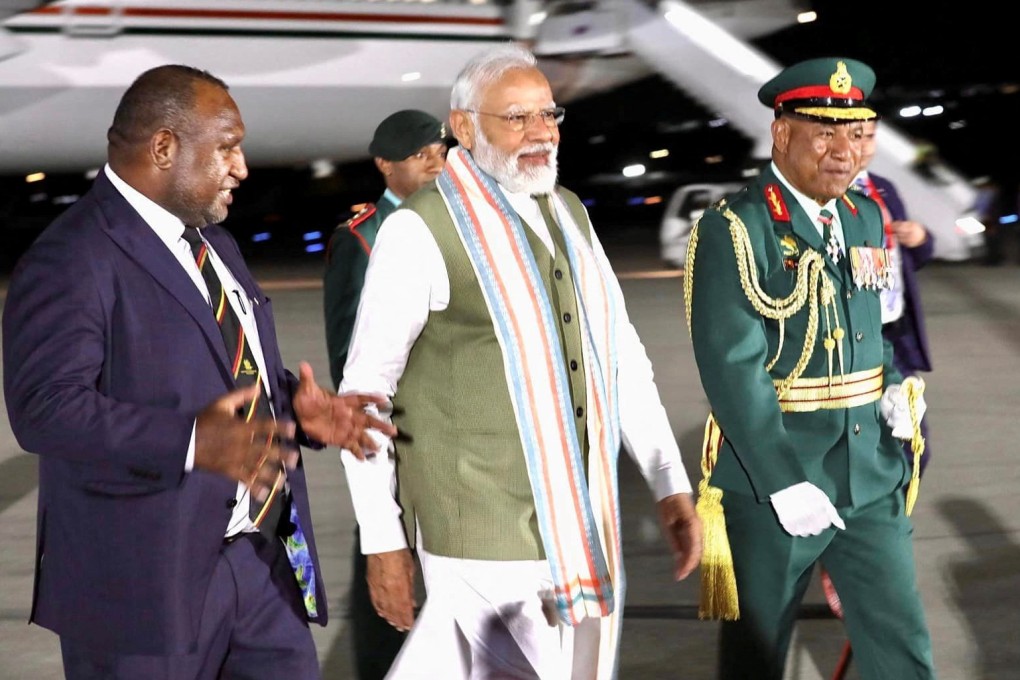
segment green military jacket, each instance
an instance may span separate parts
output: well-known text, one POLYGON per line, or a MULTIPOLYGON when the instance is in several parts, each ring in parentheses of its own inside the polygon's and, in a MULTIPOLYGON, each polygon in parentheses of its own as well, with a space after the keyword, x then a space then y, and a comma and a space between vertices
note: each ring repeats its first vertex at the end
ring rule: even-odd
POLYGON ((379 228, 387 216, 396 210, 397 205, 384 193, 375 205, 369 204, 355 216, 336 227, 330 239, 326 253, 326 265, 323 282, 323 296, 326 339, 330 371, 334 389, 338 388, 342 378, 371 250, 374 245, 379 228))
MULTIPOLYGON (((782 325, 777 320, 763 316, 761 300, 786 298, 796 291, 801 255, 810 250, 825 254, 820 232, 769 166, 756 181, 703 214, 689 246, 686 296, 695 358, 708 402, 724 437, 711 478, 712 486, 767 501, 772 493, 806 480, 824 490, 837 507, 861 506, 901 486, 910 474, 898 443, 880 415, 878 401, 850 407, 800 412, 782 412, 774 381, 802 369, 802 378, 827 378, 830 362, 823 339, 835 320, 819 309, 814 347, 805 349, 809 334, 810 299, 782 325), (737 223, 744 223, 756 274, 737 258, 737 223)), ((892 348, 882 337, 879 291, 854 286, 847 256, 837 265, 826 257, 823 274, 832 281, 836 295, 833 303, 842 332, 843 371, 847 374, 882 367, 884 386, 903 381, 892 364, 892 348)), ((836 201, 848 255, 854 247, 882 246, 883 230, 880 209, 872 200, 855 194, 836 201)), ((839 376, 838 352, 833 352, 833 371, 839 376)))

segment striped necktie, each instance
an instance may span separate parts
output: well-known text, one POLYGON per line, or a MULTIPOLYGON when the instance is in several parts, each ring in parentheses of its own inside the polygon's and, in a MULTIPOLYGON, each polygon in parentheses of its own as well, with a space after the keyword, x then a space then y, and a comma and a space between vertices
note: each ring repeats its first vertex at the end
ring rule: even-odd
MULTIPOLYGON (((244 412, 245 420, 273 417, 264 385, 260 377, 260 372, 241 324, 227 298, 227 294, 209 258, 208 247, 195 227, 185 227, 183 237, 190 245, 200 271, 207 286, 214 315, 221 332, 231 364, 231 372, 237 387, 242 388, 258 383, 260 387, 258 394, 244 412)), ((282 507, 279 499, 284 477, 282 469, 277 477, 272 490, 263 503, 259 503, 251 496, 250 516, 254 524, 264 533, 275 537, 282 507)))
POLYGON ((833 215, 828 209, 822 209, 818 217, 818 221, 822 224, 823 231, 822 236, 826 251, 833 263, 838 263, 843 255, 842 248, 836 237, 832 227, 833 219, 833 215))
MULTIPOLYGON (((195 227, 185 227, 183 237, 190 245, 200 271, 207 286, 214 315, 221 332, 231 364, 233 378, 239 388, 259 383, 260 389, 255 399, 244 411, 245 419, 274 417, 260 372, 242 326, 227 298, 227 294, 210 260, 208 247, 195 227)), ((287 498, 284 486, 285 474, 282 466, 274 482, 273 488, 261 504, 249 493, 250 503, 249 515, 256 527, 271 540, 282 538, 303 597, 304 603, 310 617, 317 617, 314 568, 295 505, 287 498), (290 522, 280 522, 286 505, 290 522)))

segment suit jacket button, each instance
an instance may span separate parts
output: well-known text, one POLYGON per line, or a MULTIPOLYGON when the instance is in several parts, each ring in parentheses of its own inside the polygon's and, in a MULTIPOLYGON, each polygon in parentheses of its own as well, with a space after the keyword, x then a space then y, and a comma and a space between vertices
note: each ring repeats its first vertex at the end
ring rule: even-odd
POLYGON ((861 427, 859 423, 855 424, 853 430, 855 435, 859 435, 861 431, 861 427))
POLYGON ((236 498, 232 497, 226 501, 226 508, 228 509, 232 509, 236 506, 238 502, 236 498))
POLYGON ((860 332, 857 332, 855 337, 858 342, 862 341, 864 337, 864 336, 863 332, 858 331, 860 332))

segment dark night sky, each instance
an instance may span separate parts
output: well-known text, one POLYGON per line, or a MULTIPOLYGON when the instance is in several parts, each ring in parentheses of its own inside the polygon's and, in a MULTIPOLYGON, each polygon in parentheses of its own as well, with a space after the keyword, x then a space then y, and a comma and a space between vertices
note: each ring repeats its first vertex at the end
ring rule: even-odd
POLYGON ((985 0, 909 2, 864 0, 841 2, 816 0, 813 5, 820 18, 812 24, 795 26, 760 41, 758 46, 784 63, 815 56, 839 54, 863 60, 876 70, 878 81, 873 101, 883 114, 909 134, 935 142, 943 158, 968 176, 993 175, 1015 183, 1020 177, 1015 165, 1020 151, 1020 138, 1013 131, 1020 118, 1020 65, 1016 22, 1006 19, 1005 4, 985 0), (901 103, 935 103, 934 91, 945 94, 939 101, 947 107, 947 113, 929 120, 895 121, 893 115, 901 103), (949 122, 966 121, 966 127, 950 131, 949 122))
MULTIPOLYGON (((991 176, 1008 188, 1020 182, 1020 137, 1012 132, 1020 116, 1020 50, 1015 45, 1015 26, 1002 17, 1002 11, 978 10, 991 4, 985 0, 912 2, 861 0, 850 2, 815 1, 812 5, 820 17, 813 23, 794 26, 755 42, 757 47, 783 64, 820 56, 845 56, 860 59, 873 67, 879 79, 871 101, 888 122, 913 138, 935 144, 942 160, 968 178, 991 176), (930 118, 900 119, 896 114, 903 104, 944 104, 946 113, 930 118), (893 7, 899 16, 888 14, 893 7)), ((653 77, 609 93, 571 103, 563 133, 561 168, 565 183, 583 183, 594 173, 616 174, 623 165, 636 161, 636 150, 664 146, 672 150, 667 164, 674 173, 663 183, 734 177, 749 149, 745 139, 733 130, 701 127, 685 133, 675 132, 687 120, 711 115, 662 78, 653 77), (718 150, 728 160, 718 165, 706 166, 703 159, 718 150), (591 138, 605 135, 606 142, 594 146, 591 138)))
MULTIPOLYGON (((756 46, 783 64, 817 56, 845 56, 863 60, 875 69, 879 80, 871 101, 888 122, 914 138, 935 143, 943 160, 969 178, 992 176, 1008 191, 1020 185, 1020 136, 1015 132, 1020 116, 1020 57, 1016 25, 988 0, 931 0, 927 2, 891 0, 813 1, 819 19, 814 23, 794 26, 755 42, 756 46), (942 116, 901 120, 894 115, 904 103, 935 103, 934 91, 947 110, 942 116)), ((751 149, 747 139, 728 127, 710 128, 704 124, 712 115, 687 98, 684 93, 658 76, 570 104, 561 144, 560 162, 562 183, 597 199, 611 222, 657 224, 663 205, 629 206, 635 195, 667 195, 675 186, 690 181, 737 179, 751 149), (667 173, 654 185, 599 184, 591 180, 600 176, 618 176, 624 164, 647 158, 648 149, 670 147, 670 159, 655 163, 667 173), (726 160, 715 165, 705 162, 716 154, 726 160), (594 145, 592 137, 605 138, 594 145)), ((308 173, 258 168, 240 190, 230 221, 244 244, 244 231, 283 223, 330 230, 350 204, 376 197, 382 186, 370 160, 340 168, 342 175, 327 181, 309 181, 308 173)), ((15 212, 23 229, 7 232, 0 267, 10 265, 16 254, 53 214, 26 215, 21 208, 36 208, 22 201, 0 206, 0 215, 9 225, 15 212)), ((284 244, 276 241, 272 250, 278 253, 284 244)), ((19 177, 10 186, 25 187, 19 177)))
POLYGON ((858 0, 851 2, 816 0, 813 6, 819 17, 816 22, 792 27, 760 42, 760 46, 785 62, 808 57, 840 53, 869 62, 879 74, 879 86, 901 86, 909 88, 960 87, 981 82, 995 82, 1018 78, 1017 30, 1015 22, 1006 18, 1005 4, 979 0, 932 0, 925 2, 858 0))

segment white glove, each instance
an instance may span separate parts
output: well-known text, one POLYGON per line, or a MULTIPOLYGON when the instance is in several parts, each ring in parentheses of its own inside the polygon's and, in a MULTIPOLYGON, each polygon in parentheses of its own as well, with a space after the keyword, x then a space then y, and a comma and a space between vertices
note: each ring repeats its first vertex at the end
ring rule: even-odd
POLYGON ((845 524, 824 492, 812 483, 805 481, 783 489, 770 495, 770 501, 784 530, 793 536, 804 537, 818 535, 831 526, 835 526, 840 529, 845 529, 845 524))
POLYGON ((917 383, 924 384, 917 378, 912 376, 905 379, 901 385, 891 385, 886 388, 880 401, 880 411, 883 418, 892 430, 893 436, 900 439, 909 439, 913 437, 914 430, 910 415, 908 401, 905 386, 913 382, 915 389, 918 393, 916 404, 918 422, 922 418, 926 410, 926 404, 922 392, 917 387, 917 383))

